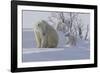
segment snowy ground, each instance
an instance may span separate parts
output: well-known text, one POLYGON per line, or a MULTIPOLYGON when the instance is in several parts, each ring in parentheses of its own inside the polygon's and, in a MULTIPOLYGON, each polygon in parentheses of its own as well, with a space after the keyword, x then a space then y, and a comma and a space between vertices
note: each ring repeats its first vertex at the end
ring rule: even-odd
POLYGON ((23 62, 27 62, 42 61, 49 61, 64 60, 74 60, 85 59, 89 59, 90 57, 90 49, 89 45, 90 47, 89 41, 84 41, 80 40, 76 42, 79 42, 75 45, 77 46, 68 47, 65 47, 64 35, 63 37, 62 35, 64 34, 60 33, 59 36, 60 40, 59 38, 60 43, 58 44, 58 48, 36 48, 35 49, 36 45, 34 38, 33 32, 25 31, 24 30, 23 35, 23 56, 22 58, 23 62))
POLYGON ((38 49, 40 48, 34 48, 24 49, 23 52, 23 62, 27 62, 40 61, 49 61, 64 60, 74 60, 85 59, 89 59, 90 57, 90 52, 89 47, 87 48, 86 49, 87 45, 85 44, 83 44, 83 48, 81 45, 81 47, 79 46, 73 47, 67 48, 69 47, 63 48, 44 48, 38 49))

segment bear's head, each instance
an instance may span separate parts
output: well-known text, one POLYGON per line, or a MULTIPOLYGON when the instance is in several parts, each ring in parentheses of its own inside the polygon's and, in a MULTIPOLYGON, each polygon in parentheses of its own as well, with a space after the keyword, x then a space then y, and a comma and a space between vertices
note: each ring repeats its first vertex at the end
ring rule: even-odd
POLYGON ((36 26, 36 30, 42 35, 45 36, 47 32, 47 27, 46 27, 48 24, 46 21, 42 20, 38 22, 36 26))

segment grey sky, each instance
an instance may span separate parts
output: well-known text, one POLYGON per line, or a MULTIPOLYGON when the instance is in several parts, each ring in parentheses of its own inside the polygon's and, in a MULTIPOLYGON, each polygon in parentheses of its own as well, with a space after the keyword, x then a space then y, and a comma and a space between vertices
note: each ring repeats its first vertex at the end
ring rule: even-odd
POLYGON ((50 12, 46 12, 34 11, 23 11, 23 28, 32 28, 34 24, 38 22, 39 20, 44 19, 44 20, 48 18, 49 15, 50 17, 50 12))
MULTIPOLYGON (((25 10, 23 10, 22 14, 23 12, 23 28, 33 28, 33 25, 37 23, 35 22, 37 22, 42 19, 45 20, 49 19, 48 18, 51 14, 51 12, 39 11, 25 10)), ((82 23, 88 25, 86 24, 90 24, 90 14, 80 14, 79 16, 81 20, 82 23)))

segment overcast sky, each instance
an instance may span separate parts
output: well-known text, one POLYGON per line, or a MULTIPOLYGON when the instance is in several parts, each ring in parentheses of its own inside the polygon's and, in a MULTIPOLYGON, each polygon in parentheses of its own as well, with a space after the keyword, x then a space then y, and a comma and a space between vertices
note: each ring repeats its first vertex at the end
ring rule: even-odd
MULTIPOLYGON (((35 24, 40 20, 47 20, 50 15, 51 17, 51 12, 38 11, 34 11, 30 10, 31 11, 27 10, 23 10, 22 14, 23 18, 23 28, 33 28, 34 23, 35 24)), ((88 25, 86 24, 90 24, 90 14, 88 13, 86 14, 79 14, 79 18, 80 17, 82 21, 81 20, 82 23, 88 25)))

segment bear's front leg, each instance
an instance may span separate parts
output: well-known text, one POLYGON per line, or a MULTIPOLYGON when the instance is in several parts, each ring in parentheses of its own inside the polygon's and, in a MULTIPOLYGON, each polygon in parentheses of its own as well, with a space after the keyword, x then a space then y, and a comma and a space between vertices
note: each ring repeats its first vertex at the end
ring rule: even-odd
POLYGON ((47 48, 47 38, 44 36, 41 40, 41 48, 47 48))
POLYGON ((35 38, 37 46, 37 48, 41 48, 41 40, 40 36, 38 32, 35 32, 35 38))

